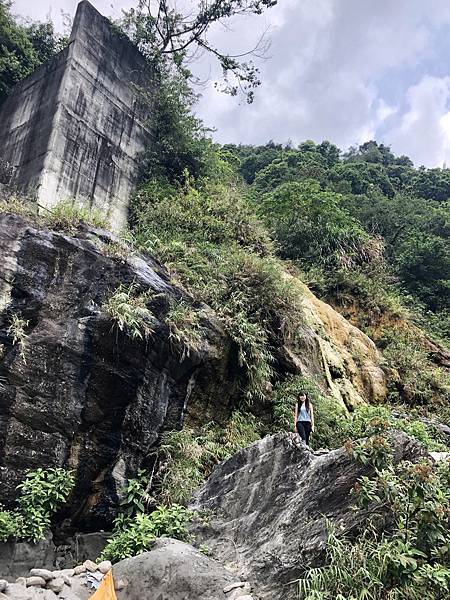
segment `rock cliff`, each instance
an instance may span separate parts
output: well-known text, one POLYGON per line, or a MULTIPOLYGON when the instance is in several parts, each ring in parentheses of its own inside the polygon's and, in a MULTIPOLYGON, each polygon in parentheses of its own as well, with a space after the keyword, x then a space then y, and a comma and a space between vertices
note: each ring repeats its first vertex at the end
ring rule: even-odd
MULTIPOLYGON (((223 421, 240 399, 236 383, 236 349, 212 311, 207 306, 198 306, 206 335, 201 344, 189 354, 181 353, 170 335, 165 318, 172 298, 184 298, 185 293, 173 285, 165 268, 151 258, 134 253, 106 232, 83 226, 71 234, 47 230, 16 214, 2 213, 0 219, 0 478, 1 485, 0 501, 10 505, 27 468, 65 466, 74 470, 76 477, 75 491, 61 519, 69 518, 73 528, 91 530, 107 527, 114 515, 122 482, 151 461, 151 453, 163 431, 180 428, 187 418, 201 424, 212 418, 223 421), (148 306, 155 318, 153 334, 146 339, 134 338, 119 330, 102 307, 119 286, 131 284, 148 295, 148 306), (16 340, 11 326, 15 320, 21 323, 23 340, 16 340)), ((326 391, 341 399, 348 406, 383 396, 384 378, 380 357, 371 340, 304 288, 305 322, 292 344, 288 339, 277 351, 277 374, 300 373, 315 377, 326 391)))
MULTIPOLYGON (((100 529, 108 524, 117 501, 117 488, 142 465, 162 430, 181 428, 189 398, 202 394, 209 383, 205 374, 212 371, 217 382, 227 375, 220 368, 227 358, 224 337, 212 315, 205 315, 209 337, 198 351, 181 361, 171 344, 163 317, 171 297, 182 294, 170 284, 167 272, 154 261, 133 255, 125 260, 109 258, 98 249, 102 239, 108 241, 107 232, 81 231, 74 237, 37 228, 18 216, 3 213, 0 217, 0 250, 2 258, 0 269, 0 346, 2 351, 0 363, 1 392, 0 421, 1 501, 8 504, 14 498, 16 485, 22 480, 27 469, 64 465, 76 472, 75 491, 67 510, 77 527, 100 529), (102 304, 120 285, 133 283, 139 288, 153 293, 150 303, 155 317, 154 333, 148 340, 134 339, 118 329, 102 309, 102 304), (10 327, 14 315, 21 319, 26 337, 23 344, 13 342, 10 327)), ((223 380, 221 400, 226 407, 233 385, 223 380)))

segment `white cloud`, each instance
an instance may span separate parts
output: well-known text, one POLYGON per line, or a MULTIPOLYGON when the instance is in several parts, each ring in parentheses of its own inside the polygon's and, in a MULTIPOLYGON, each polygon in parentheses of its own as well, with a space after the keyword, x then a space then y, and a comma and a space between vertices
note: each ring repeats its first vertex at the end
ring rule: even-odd
POLYGON ((407 92, 408 106, 402 117, 398 126, 392 131, 391 136, 393 143, 393 149, 399 153, 411 154, 415 159, 416 163, 428 166, 442 166, 445 161, 450 166, 450 76, 440 78, 425 76, 417 84, 410 87, 407 92))
MULTIPOLYGON (((220 103, 220 109, 211 90, 204 94, 199 110, 200 115, 208 122, 214 123, 218 129, 217 139, 224 141, 263 143, 271 138, 281 141, 291 139, 296 142, 309 138, 317 140, 329 139, 344 148, 374 138, 382 125, 387 143, 391 141, 391 129, 402 115, 398 106, 393 106, 382 97, 386 90, 380 88, 379 81, 392 71, 406 73, 435 54, 434 36, 438 28, 450 22, 450 9, 446 0, 434 0, 426 4, 419 0, 309 0, 286 3, 281 0, 275 12, 280 25, 272 35, 272 59, 262 66, 263 84, 253 105, 237 107, 234 99, 220 103)), ((418 161, 415 131, 410 130, 411 142, 405 151, 418 161)), ((235 37, 246 39, 240 24, 236 21, 236 30, 230 38, 230 44, 235 37)))
MULTIPOLYGON (((310 0, 279 0, 278 5, 260 17, 236 19, 231 29, 220 26, 214 27, 213 38, 218 46, 236 52, 251 48, 267 25, 272 27, 271 59, 261 64, 262 85, 252 105, 238 105, 236 99, 218 95, 211 83, 206 86, 198 110, 207 125, 217 128, 217 139, 225 142, 264 143, 270 139, 299 142, 308 138, 316 140, 329 139, 343 148, 376 137, 382 131, 382 141, 393 144, 395 149, 412 157, 416 163, 439 164, 448 159, 448 135, 450 124, 447 108, 448 88, 446 66, 442 59, 448 49, 442 48, 443 28, 450 25, 450 2, 446 0, 310 0), (440 63, 441 69, 437 77, 432 65, 440 63), (394 100, 388 86, 395 84, 394 100)), ((78 0, 48 0, 32 3, 27 0, 15 0, 16 12, 42 19, 51 4, 53 17, 58 15, 60 7, 73 14, 78 0)), ((105 14, 120 15, 120 9, 135 4, 137 0, 112 0, 113 12, 110 0, 92 0, 94 5, 105 14)), ((200 76, 220 76, 215 64, 203 56, 202 62, 194 67, 200 76)), ((196 4, 198 0, 177 0, 183 3, 196 4)))

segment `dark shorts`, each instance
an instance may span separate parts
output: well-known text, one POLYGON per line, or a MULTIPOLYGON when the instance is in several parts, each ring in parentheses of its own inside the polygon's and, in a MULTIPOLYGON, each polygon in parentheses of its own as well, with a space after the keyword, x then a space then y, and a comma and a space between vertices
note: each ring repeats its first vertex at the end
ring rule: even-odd
POLYGON ((303 441, 308 445, 312 426, 310 421, 298 421, 296 425, 297 429, 297 431, 303 441))

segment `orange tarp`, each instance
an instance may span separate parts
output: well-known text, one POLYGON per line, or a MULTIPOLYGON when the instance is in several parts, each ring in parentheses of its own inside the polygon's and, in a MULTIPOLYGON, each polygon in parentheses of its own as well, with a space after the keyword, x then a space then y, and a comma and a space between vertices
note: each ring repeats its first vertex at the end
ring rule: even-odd
POLYGON ((115 592, 113 576, 112 575, 112 569, 105 575, 99 587, 96 591, 90 598, 90 600, 118 600, 115 592))

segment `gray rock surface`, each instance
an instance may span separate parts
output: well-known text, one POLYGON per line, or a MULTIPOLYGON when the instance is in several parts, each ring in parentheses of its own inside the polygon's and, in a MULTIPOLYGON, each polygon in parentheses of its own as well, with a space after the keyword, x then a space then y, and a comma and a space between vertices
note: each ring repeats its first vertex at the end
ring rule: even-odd
MULTIPOLYGON (((323 559, 326 540, 327 520, 334 524, 339 534, 354 535, 366 518, 366 511, 350 509, 355 502, 350 493, 354 485, 361 476, 370 473, 370 467, 354 462, 342 448, 317 457, 304 446, 298 447, 295 442, 295 435, 285 433, 267 437, 243 450, 217 467, 205 485, 199 490, 190 506, 195 511, 206 511, 206 526, 201 519, 191 528, 197 543, 206 543, 215 558, 234 569, 241 579, 250 581, 263 599, 288 599, 296 597, 295 590, 289 583, 298 578, 307 565, 320 564, 323 559)), ((417 458, 425 453, 422 447, 402 433, 394 433, 391 439, 396 461, 417 458)))
POLYGON ((83 562, 90 557, 98 557, 106 544, 106 540, 110 537, 110 533, 100 532, 87 534, 78 534, 67 540, 67 544, 56 546, 50 534, 42 543, 34 544, 23 542, 14 542, 0 543, 0 575, 15 578, 28 575, 32 569, 44 569, 48 571, 55 569, 63 569, 83 562))
POLYGON ((30 570, 30 576, 34 576, 39 577, 45 580, 46 581, 48 581, 54 578, 54 575, 52 571, 45 569, 44 569, 35 568, 30 570))
POLYGON ((236 581, 236 577, 215 560, 205 556, 191 546, 182 542, 170 539, 158 539, 151 551, 133 558, 124 560, 113 566, 113 575, 115 579, 125 579, 129 584, 122 590, 117 592, 118 600, 226 600, 227 596, 223 591, 224 587, 228 584, 236 581))
POLYGON ((26 587, 45 587, 46 584, 46 580, 41 577, 37 576, 31 576, 26 579, 26 587))

